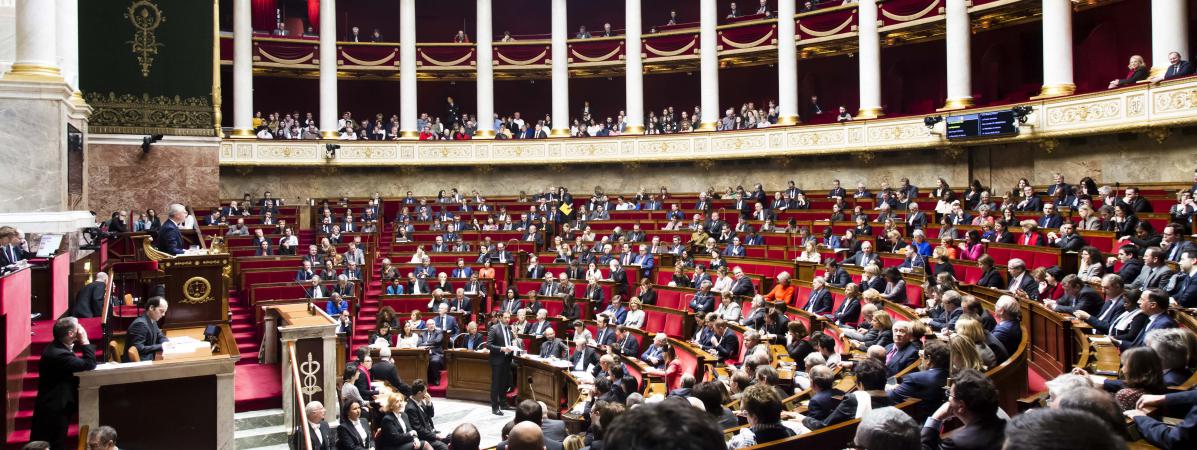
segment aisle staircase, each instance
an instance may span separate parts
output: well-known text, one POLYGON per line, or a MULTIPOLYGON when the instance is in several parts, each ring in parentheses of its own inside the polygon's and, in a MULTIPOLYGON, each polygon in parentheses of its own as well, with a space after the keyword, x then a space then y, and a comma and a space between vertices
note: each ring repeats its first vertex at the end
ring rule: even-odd
MULTIPOLYGON (((4 448, 8 450, 19 449, 29 441, 34 406, 37 394, 39 370, 39 364, 42 353, 52 342, 52 328, 55 321, 43 320, 33 323, 32 330, 34 334, 31 339, 30 352, 23 362, 27 365, 26 375, 20 380, 21 389, 19 393, 17 409, 14 422, 13 432, 6 440, 4 448)), ((80 319, 81 325, 85 328, 94 345, 99 345, 99 340, 102 335, 99 318, 80 319)), ((67 444, 73 447, 78 435, 78 426, 75 422, 69 427, 67 444)), ((103 362, 102 348, 97 348, 96 356, 98 364, 103 362)))

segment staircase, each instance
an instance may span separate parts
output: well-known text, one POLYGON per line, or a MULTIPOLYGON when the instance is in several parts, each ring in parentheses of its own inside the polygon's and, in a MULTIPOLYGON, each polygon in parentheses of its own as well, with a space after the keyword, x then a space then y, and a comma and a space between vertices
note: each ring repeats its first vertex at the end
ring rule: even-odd
POLYGON ((234 436, 235 448, 239 449, 278 450, 289 450, 287 443, 287 428, 284 424, 284 418, 282 409, 267 409, 254 411, 241 412, 234 415, 234 436))

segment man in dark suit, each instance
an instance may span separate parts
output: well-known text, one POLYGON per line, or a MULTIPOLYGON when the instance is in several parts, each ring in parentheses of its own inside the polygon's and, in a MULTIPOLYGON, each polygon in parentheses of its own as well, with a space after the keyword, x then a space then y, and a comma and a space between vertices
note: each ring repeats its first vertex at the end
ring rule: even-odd
POLYGON ((710 291, 712 284, 710 280, 704 280, 700 286, 699 291, 695 293, 689 305, 690 309, 696 314, 704 314, 714 310, 714 296, 710 291))
MULTIPOLYGON (((335 450, 336 447, 333 433, 328 423, 324 421, 326 411, 322 403, 318 401, 311 401, 305 407, 305 411, 308 421, 308 427, 306 431, 310 441, 312 450, 335 450)), ((301 435, 295 434, 296 439, 301 435)))
POLYGON ((568 356, 568 346, 560 339, 556 337, 556 332, 552 327, 546 329, 543 335, 545 340, 541 344, 539 354, 540 358, 549 358, 566 359, 568 356))
POLYGON ((870 264, 874 263, 880 266, 881 262, 878 255, 872 251, 872 241, 865 241, 861 243, 861 250, 844 263, 855 265, 859 267, 864 267, 870 264))
MULTIPOLYGON (((383 347, 379 349, 379 356, 378 361, 372 362, 368 370, 370 380, 376 380, 384 382, 404 395, 410 395, 411 389, 409 385, 403 382, 391 357, 391 349, 387 347, 383 347)), ((368 398, 366 392, 362 392, 363 397, 368 398)), ((358 380, 362 380, 366 377, 359 377, 358 380)))
POLYGON ((607 315, 600 315, 596 317, 596 330, 594 334, 594 344, 600 346, 606 346, 615 342, 615 330, 613 330, 608 326, 609 320, 607 315))
POLYGON ((820 421, 825 420, 838 405, 840 401, 838 397, 842 397, 845 393, 834 388, 835 376, 834 371, 825 365, 820 365, 808 370, 811 381, 811 388, 812 394, 808 404, 808 410, 805 415, 820 421))
POLYGON ((1043 214, 1040 218, 1037 223, 1040 228, 1059 228, 1063 222, 1063 218, 1056 213, 1056 206, 1052 203, 1048 203, 1042 206, 1043 214))
MULTIPOLYGON (((1162 80, 1171 80, 1172 79, 1188 76, 1194 74, 1194 66, 1189 61, 1181 60, 1181 55, 1177 52, 1170 52, 1168 56, 1169 60, 1169 64, 1163 75, 1162 80)), ((1157 78, 1158 79, 1152 80, 1157 82, 1161 80, 1157 78)))
POLYGON ((694 268, 694 274, 691 278, 690 285, 689 287, 696 289, 700 288, 703 281, 710 281, 710 276, 706 273, 705 266, 700 265, 696 264, 694 268))
POLYGON ((133 348, 137 350, 140 360, 145 361, 152 361, 158 353, 162 351, 167 339, 157 324, 166 314, 168 307, 167 301, 161 297, 151 297, 146 302, 146 313, 134 320, 128 328, 125 343, 125 354, 121 355, 124 362, 130 362, 128 350, 133 348))
POLYGON ((708 342, 704 346, 711 348, 721 361, 738 360, 740 344, 738 337, 722 319, 717 319, 714 323, 714 334, 708 342))
POLYGON ((618 326, 616 332, 616 343, 618 344, 616 352, 621 355, 632 357, 639 355, 639 343, 633 334, 626 328, 622 326, 618 326))
POLYGON ((949 375, 948 370, 950 366, 950 350, 944 340, 930 340, 924 345, 923 357, 927 364, 927 369, 904 375, 897 387, 889 392, 890 399, 897 403, 913 398, 921 400, 917 409, 913 411, 914 420, 919 421, 931 415, 944 400, 944 391, 949 375))
POLYGON ((1048 233, 1048 237, 1049 245, 1059 248, 1066 252, 1079 252, 1086 244, 1085 240, 1075 232, 1075 225, 1070 222, 1059 225, 1059 234, 1052 232, 1048 233))
POLYGON ((540 266, 536 257, 533 254, 529 259, 529 264, 525 272, 525 278, 532 279, 539 279, 544 278, 545 272, 544 268, 540 266))
POLYGON ((998 300, 995 307, 995 314, 1000 321, 995 327, 992 333, 995 338, 1006 348, 1008 353, 1014 353, 1017 349, 1022 339, 1022 330, 1020 320, 1020 305, 1017 299, 1011 296, 1003 295, 998 300))
POLYGON ((907 225, 907 231, 908 235, 912 235, 913 231, 917 229, 924 229, 927 224, 927 219, 926 214, 918 209, 917 203, 912 202, 910 204, 908 213, 905 221, 907 225))
POLYGON ((1078 310, 1082 310, 1091 315, 1099 314, 1103 301, 1100 294, 1080 280, 1076 275, 1070 274, 1061 281, 1064 291, 1064 296, 1057 301, 1046 300, 1045 304, 1057 312, 1071 314, 1078 310))
POLYGON ((478 332, 478 326, 476 322, 470 322, 467 326, 467 331, 464 337, 464 340, 459 348, 476 351, 479 351, 486 347, 486 334, 478 332))
POLYGON ((945 329, 954 330, 955 322, 960 318, 963 313, 961 306, 962 302, 962 297, 957 291, 947 291, 941 295, 941 304, 943 308, 942 314, 938 315, 937 317, 933 315, 927 323, 927 327, 935 331, 939 331, 945 329))
POLYGON ((612 294, 614 296, 618 295, 626 298, 628 291, 628 277, 626 271, 618 261, 613 260, 610 264, 610 277, 613 283, 612 294))
POLYGON ((416 431, 418 439, 427 443, 435 450, 444 450, 448 449, 445 435, 437 431, 433 419, 435 413, 433 404, 428 394, 427 385, 421 380, 416 380, 412 386, 412 392, 403 411, 409 419, 411 428, 416 431))
POLYGON ((886 368, 887 376, 891 377, 898 373, 919 359, 918 348, 912 344, 912 326, 909 322, 901 321, 893 324, 892 331, 894 342, 886 347, 886 358, 884 362, 886 368))
POLYGON ((825 264, 826 269, 825 278, 828 284, 834 287, 842 288, 851 282, 851 276, 840 265, 836 260, 829 258, 825 264))
POLYGON ((26 250, 26 246, 21 232, 15 228, 10 226, 0 227, 0 267, 8 266, 35 256, 26 250))
POLYGON ((1164 259, 1163 251, 1158 247, 1148 247, 1143 254, 1144 265, 1138 276, 1126 286, 1130 289, 1141 290, 1151 288, 1165 288, 1168 282, 1173 277, 1174 273, 1164 259))
POLYGON ((592 373, 592 370, 598 365, 599 359, 594 349, 588 346, 585 338, 575 338, 574 343, 574 353, 569 357, 570 365, 570 370, 574 371, 592 373))
POLYGON ((511 409, 505 405, 505 395, 510 386, 510 379, 513 359, 514 337, 511 333, 508 325, 509 315, 505 314, 489 328, 487 347, 489 351, 489 363, 491 367, 492 375, 490 394, 491 409, 494 415, 502 415, 500 409, 511 409))
POLYGON ((1106 333, 1125 310, 1124 305, 1125 296, 1122 279, 1115 274, 1109 274, 1101 278, 1101 286, 1105 299, 1097 313, 1093 314, 1083 310, 1073 311, 1074 316, 1092 327, 1100 333, 1106 333))
POLYGON ((862 306, 858 297, 844 298, 840 306, 830 317, 837 325, 844 326, 850 326, 855 327, 860 323, 861 317, 861 310, 862 306))
POLYGON ((103 299, 107 292, 107 286, 108 276, 106 272, 99 272, 95 274, 93 282, 83 287, 77 294, 71 315, 78 318, 87 318, 100 317, 103 312, 103 299))
POLYGON ((1126 340, 1120 341, 1111 337, 1111 341, 1123 351, 1145 345, 1146 336, 1151 331, 1157 329, 1174 328, 1179 325, 1168 315, 1169 300, 1166 293, 1158 289, 1147 289, 1140 295, 1139 304, 1141 313, 1148 317, 1148 323, 1133 340, 1126 340))
POLYGON ((998 398, 996 386, 982 373, 973 369, 965 369, 955 375, 947 402, 938 408, 926 422, 921 433, 922 447, 927 450, 966 449, 986 449, 999 448, 1004 440, 1005 421, 997 416, 998 398), (941 437, 941 423, 952 417, 956 417, 963 423, 963 427, 955 429, 948 438, 941 437))
POLYGON ((1018 258, 1012 258, 1007 263, 1007 268, 1009 275, 1008 291, 1014 293, 1018 291, 1022 291, 1031 299, 1038 299, 1038 284, 1026 269, 1025 262, 1018 258))
POLYGON ((490 261, 494 264, 505 264, 514 262, 511 252, 505 250, 505 243, 499 242, 496 246, 495 251, 490 254, 490 261))
POLYGON ((441 329, 437 328, 437 321, 433 319, 426 320, 425 330, 420 339, 418 346, 429 350, 428 374, 429 383, 433 385, 440 385, 440 373, 444 366, 444 333, 441 329))
POLYGON ((184 246, 182 237, 179 228, 182 224, 187 214, 185 207, 179 204, 171 204, 168 214, 168 220, 161 227, 158 232, 156 248, 161 251, 172 255, 176 255, 184 253, 184 246))
POLYGON ((749 277, 745 275, 740 267, 735 267, 733 270, 734 280, 732 283, 731 290, 734 295, 741 296, 751 296, 756 293, 756 289, 749 277))
POLYGON ((815 277, 812 283, 811 292, 803 309, 815 315, 826 315, 831 313, 833 305, 833 298, 830 291, 826 287, 826 281, 821 277, 815 277))
POLYGON ((54 341, 43 350, 38 366, 38 389, 33 413, 30 439, 50 442, 52 449, 64 449, 69 425, 77 410, 78 396, 78 382, 75 373, 92 370, 96 367, 95 352, 89 341, 86 331, 79 323, 77 319, 72 317, 63 317, 56 321, 52 330, 54 341), (76 355, 76 351, 82 351, 82 357, 76 355))
POLYGON ((1169 293, 1175 301, 1183 307, 1188 308, 1192 308, 1197 307, 1197 249, 1190 249, 1182 253, 1178 265, 1181 273, 1174 279, 1172 288, 1169 293))

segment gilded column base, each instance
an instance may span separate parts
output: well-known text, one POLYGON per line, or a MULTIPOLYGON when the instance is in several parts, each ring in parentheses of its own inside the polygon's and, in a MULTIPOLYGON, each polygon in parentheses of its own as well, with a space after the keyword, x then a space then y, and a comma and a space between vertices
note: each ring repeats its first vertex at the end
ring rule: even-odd
POLYGON ((937 111, 947 111, 963 109, 971 107, 974 105, 974 100, 970 97, 964 97, 966 98, 948 99, 942 108, 937 109, 937 111))
POLYGON ((11 66, 10 71, 4 75, 4 80, 11 81, 44 82, 49 83, 58 82, 60 83, 65 82, 58 67, 30 64, 23 64, 19 63, 11 66))
POLYGON ((570 129, 553 129, 549 132, 551 137, 566 137, 570 136, 570 129))
POLYGON ((1031 97, 1032 100, 1043 99, 1071 95, 1075 93, 1076 88, 1075 84, 1068 83, 1066 84, 1061 84, 1045 85, 1041 87, 1041 91, 1037 96, 1031 97))
POLYGON ((234 128, 233 132, 229 137, 236 139, 247 139, 256 138, 256 134, 253 130, 249 129, 242 129, 234 128))
POLYGON ((479 139, 492 139, 496 136, 496 132, 493 130, 484 130, 480 129, 476 130, 473 137, 479 139))
POLYGON ((713 131, 717 130, 718 122, 701 122, 696 129, 698 131, 713 131))
POLYGON ((339 133, 336 131, 320 131, 321 138, 328 140, 335 140, 339 138, 339 133))
POLYGON ((419 139, 419 132, 415 131, 407 130, 409 131, 400 131, 399 135, 400 139, 410 140, 419 139))
POLYGON ((628 125, 623 132, 623 134, 634 135, 639 135, 645 133, 645 127, 642 125, 628 125))
POLYGON ((777 124, 780 125, 788 126, 793 125, 797 125, 801 123, 799 116, 795 115, 788 116, 779 116, 777 124))
POLYGON ((863 108, 860 108, 854 118, 859 120, 868 119, 874 119, 879 118, 884 116, 883 109, 880 107, 867 107, 863 108))

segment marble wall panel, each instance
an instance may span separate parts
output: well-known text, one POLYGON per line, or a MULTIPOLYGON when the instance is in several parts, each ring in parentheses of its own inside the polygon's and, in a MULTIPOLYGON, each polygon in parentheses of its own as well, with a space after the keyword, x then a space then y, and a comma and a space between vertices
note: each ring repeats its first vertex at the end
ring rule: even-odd
POLYGON ((0 197, 0 212, 64 211, 67 205, 66 176, 66 114, 63 101, 27 98, 4 98, 0 103, 0 180, 3 180, 5 194, 0 197))
POLYGON ((129 144, 92 144, 88 146, 87 169, 89 188, 89 208, 103 217, 109 216, 113 210, 122 209, 144 210, 152 207, 162 214, 168 204, 176 202, 197 207, 206 207, 217 203, 219 190, 219 144, 174 146, 168 144, 155 144, 149 153, 143 153, 139 145, 129 144))

